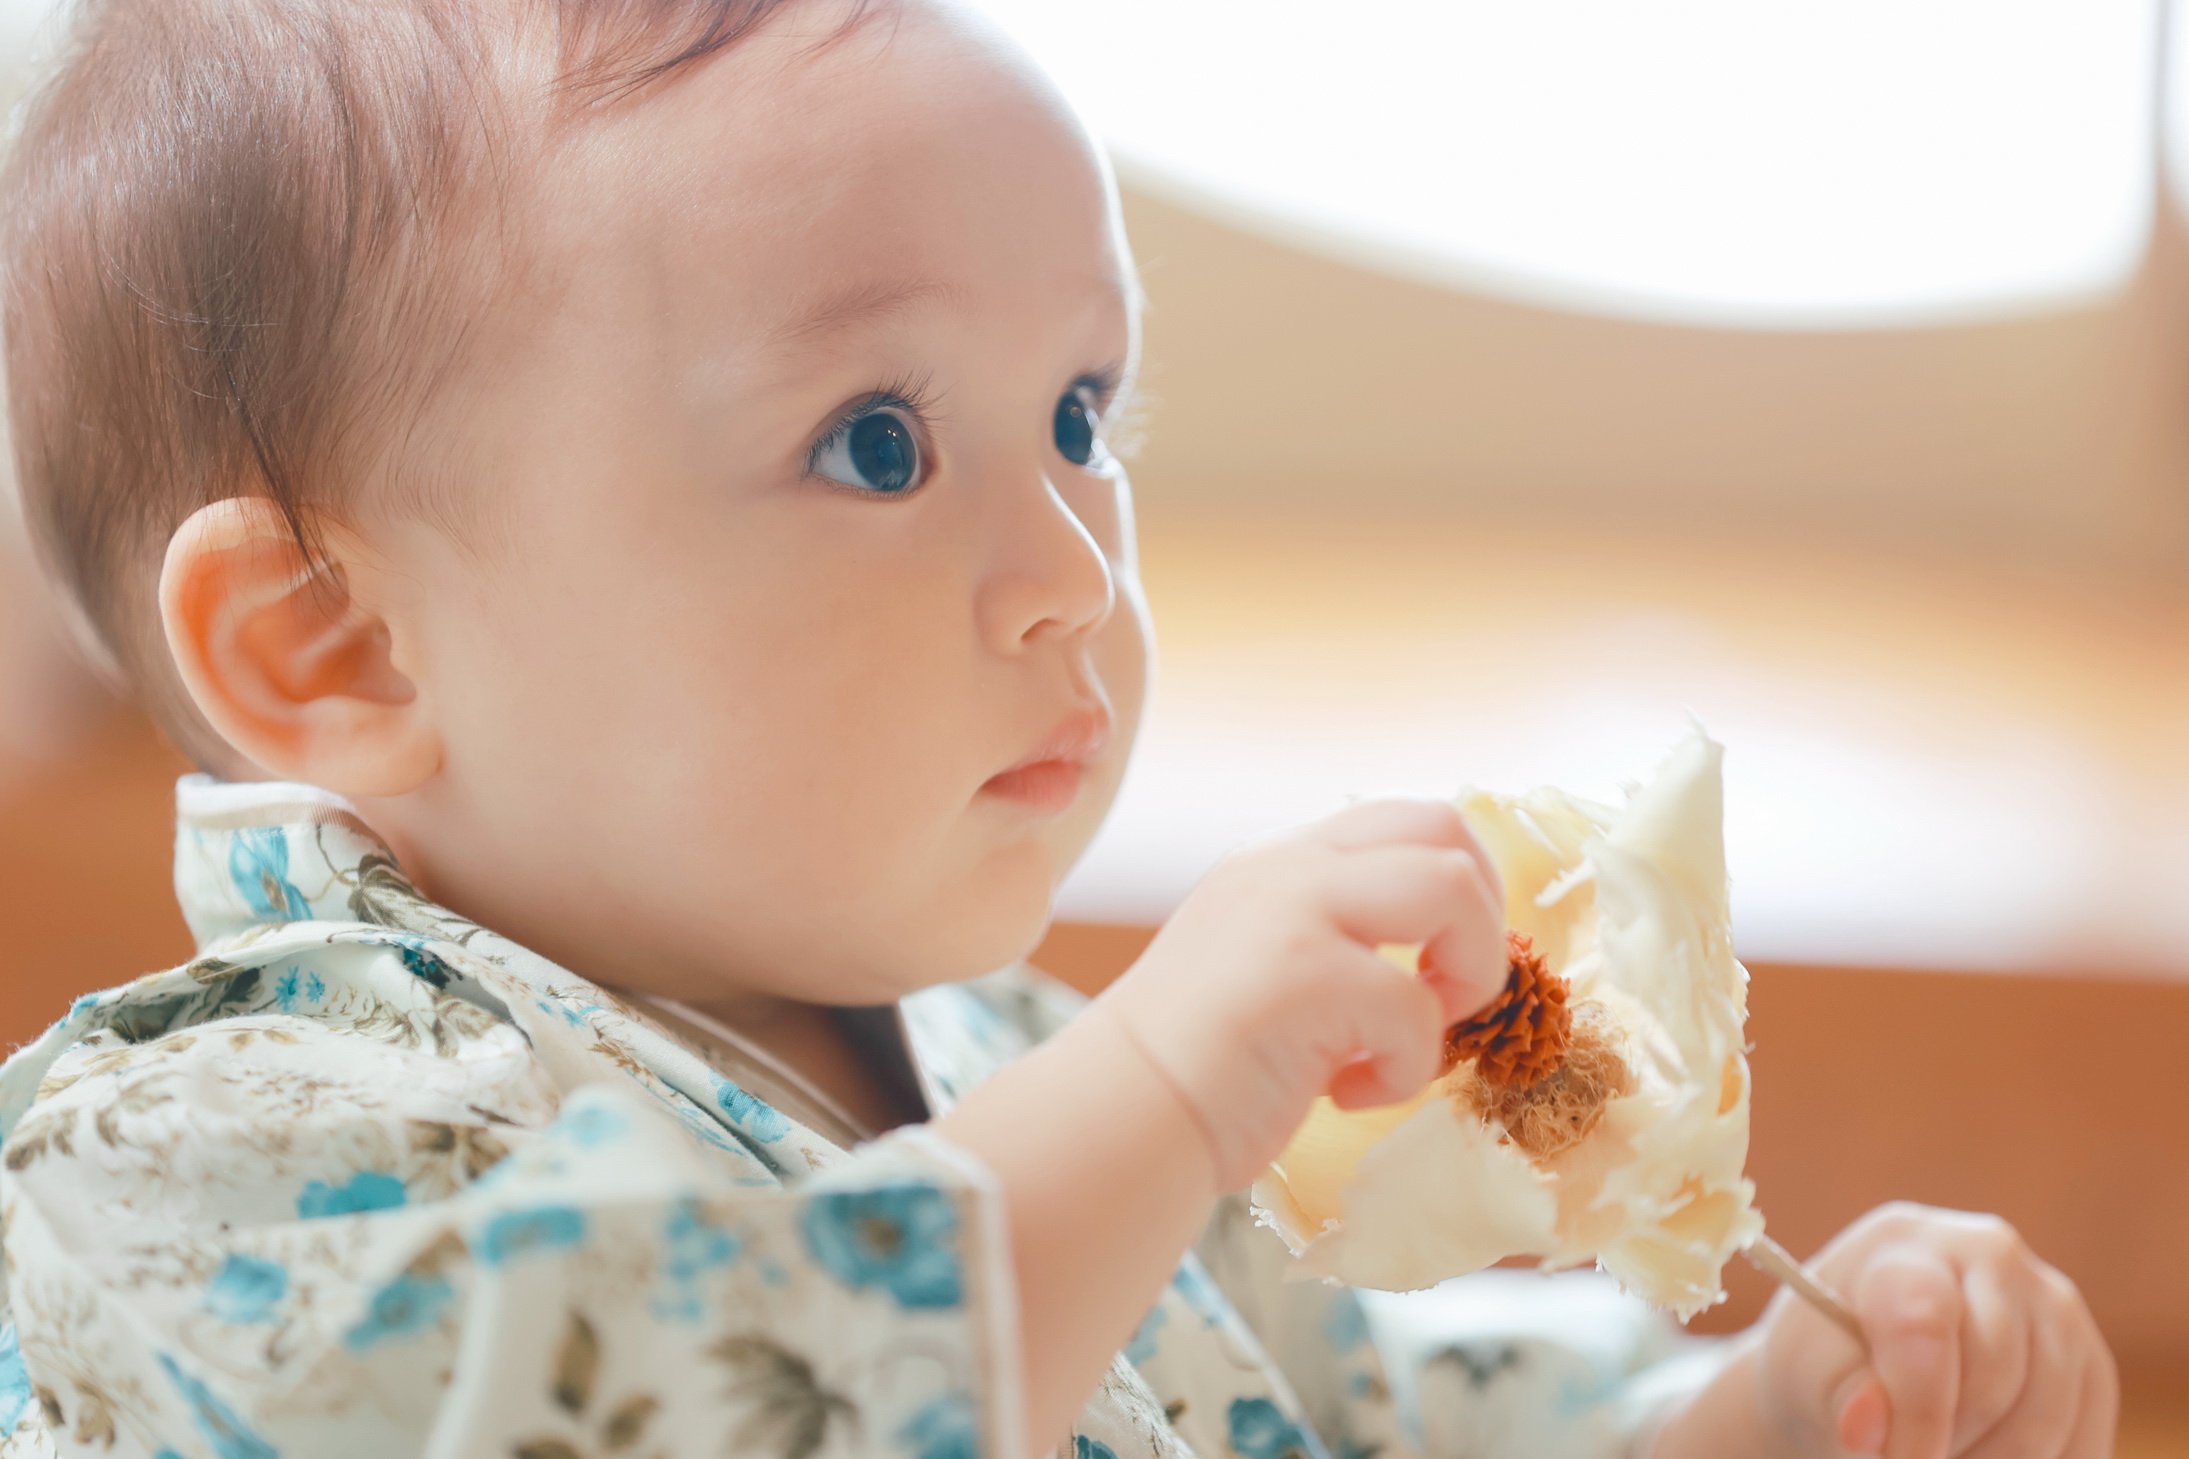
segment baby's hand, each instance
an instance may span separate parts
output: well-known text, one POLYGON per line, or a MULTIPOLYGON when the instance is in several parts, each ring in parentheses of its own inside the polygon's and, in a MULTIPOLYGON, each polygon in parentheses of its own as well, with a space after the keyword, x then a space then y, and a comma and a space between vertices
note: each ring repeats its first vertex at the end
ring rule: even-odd
POLYGON ((1507 971, 1502 892, 1495 870, 1455 809, 1438 802, 1389 800, 1359 804, 1311 827, 1246 851, 1223 863, 1191 894, 1141 958, 1094 1006, 1116 1020, 1200 1120, 1223 1190, 1244 1185, 1282 1149, 1320 1093, 1349 1108, 1391 1103, 1412 1095, 1438 1072, 1444 1028, 1480 1009, 1503 987, 1507 971), (1426 944, 1437 973, 1418 977, 1376 954, 1378 944, 1426 944))
POLYGON ((1867 1360, 1846 1333, 1783 1291, 1761 1323, 1757 1395, 1764 1419, 1801 1455, 1882 1454, 1891 1459, 1950 1459, 1955 1456, 2043 1459, 2103 1459, 2112 1452, 2119 1387, 2112 1357, 2073 1282, 2035 1256, 2007 1223, 1992 1217, 1893 1203, 1862 1217, 1827 1246, 1811 1269, 1844 1297, 1860 1321, 1872 1350, 1867 1360))

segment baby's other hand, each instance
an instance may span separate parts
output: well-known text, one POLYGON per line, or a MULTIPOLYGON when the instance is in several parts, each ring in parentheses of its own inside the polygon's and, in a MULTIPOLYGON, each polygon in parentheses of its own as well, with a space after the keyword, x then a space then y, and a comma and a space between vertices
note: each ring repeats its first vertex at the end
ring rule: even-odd
POLYGON ((1866 1359, 1848 1335, 1790 1293, 1781 1291, 1761 1323, 1759 1397, 1765 1419, 1801 1454, 1823 1456, 1848 1451, 1900 1459, 2106 1459, 2113 1448, 2119 1385, 2112 1356, 2073 1282, 2033 1254, 2010 1225, 1997 1218, 1895 1202, 1865 1215, 1830 1242, 1810 1268, 1854 1309, 1871 1347, 1866 1359))
POLYGON ((1357 804, 1336 816, 1231 857, 1197 886, 1133 968, 1094 1005, 1117 1022, 1203 1125, 1221 1189, 1242 1186, 1279 1153, 1317 1096, 1326 1092, 1349 1109, 1391 1103, 1412 1095, 1438 1073, 1444 1029, 1483 1007, 1502 988, 1507 974, 1502 891, 1491 863, 1454 807, 1435 801, 1386 800, 1357 804), (1376 954, 1378 944, 1424 944, 1433 954, 1436 974, 1417 976, 1376 954))

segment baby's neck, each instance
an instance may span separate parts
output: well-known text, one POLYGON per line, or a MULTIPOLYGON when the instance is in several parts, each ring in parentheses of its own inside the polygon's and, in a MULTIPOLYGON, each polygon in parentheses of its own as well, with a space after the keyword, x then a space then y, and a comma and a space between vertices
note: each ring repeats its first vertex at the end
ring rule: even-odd
POLYGON ((528 914, 538 909, 524 899, 507 899, 505 887, 462 886, 462 878, 443 875, 427 847, 405 834, 404 818, 373 805, 367 818, 425 895, 621 995, 644 1001, 666 998, 694 1010, 765 1052, 816 1086, 866 1131, 878 1133, 927 1118, 916 1089, 906 1090, 904 1080, 877 1073, 828 1007, 746 988, 723 968, 683 965, 657 945, 631 945, 620 939, 593 935, 598 929, 528 914))
POLYGON ((699 1000, 681 1000, 685 1007, 755 1045, 809 1081, 838 1106, 864 1133, 877 1134, 928 1118, 917 1092, 885 1076, 855 1044, 837 1010, 784 998, 731 992, 699 1000))

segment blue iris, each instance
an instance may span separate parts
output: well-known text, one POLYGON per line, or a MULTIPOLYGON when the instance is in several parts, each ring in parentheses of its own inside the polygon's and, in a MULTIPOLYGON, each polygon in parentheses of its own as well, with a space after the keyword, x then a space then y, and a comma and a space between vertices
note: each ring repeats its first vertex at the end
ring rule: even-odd
POLYGON ((817 474, 863 492, 890 496, 908 493, 922 482, 924 468, 911 403, 886 392, 871 399, 859 412, 836 427, 815 447, 810 468, 817 474))
POLYGON ((854 1288, 881 1286, 906 1308, 948 1308, 961 1302, 962 1282, 956 1242, 959 1215, 947 1194, 929 1184, 902 1184, 855 1192, 829 1192, 812 1197, 801 1220, 806 1245, 817 1262, 854 1288))
POLYGON ((1096 450, 1097 420, 1090 406, 1085 387, 1077 385, 1058 400, 1053 422, 1053 440, 1060 454, 1074 465, 1086 466, 1093 460, 1096 450))
POLYGON ((847 434, 850 458, 870 489, 887 493, 901 492, 917 481, 919 461, 917 443, 909 427, 902 419, 886 412, 877 412, 858 419, 847 434))

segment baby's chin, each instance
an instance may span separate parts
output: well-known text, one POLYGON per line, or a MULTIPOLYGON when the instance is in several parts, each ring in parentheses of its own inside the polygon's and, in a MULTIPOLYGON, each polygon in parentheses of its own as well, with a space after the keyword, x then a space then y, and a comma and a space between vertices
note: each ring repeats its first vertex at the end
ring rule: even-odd
POLYGON ((1025 960, 1049 929, 1058 867, 1049 848, 1030 842, 992 852, 956 885, 936 888, 917 905, 907 908, 900 930, 884 953, 887 977, 900 997, 928 986, 980 977, 1025 960))

